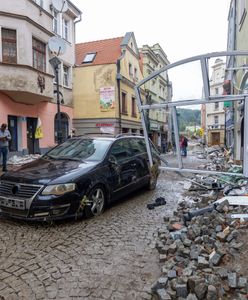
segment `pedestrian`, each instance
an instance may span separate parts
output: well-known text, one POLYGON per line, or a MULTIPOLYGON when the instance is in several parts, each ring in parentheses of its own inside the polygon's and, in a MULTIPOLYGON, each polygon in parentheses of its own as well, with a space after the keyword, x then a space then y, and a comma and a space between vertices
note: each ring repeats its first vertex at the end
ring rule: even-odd
POLYGON ((181 155, 185 157, 187 156, 187 155, 188 139, 184 136, 182 134, 180 141, 180 143, 181 155))
POLYGON ((7 124, 3 123, 1 126, 0 131, 0 160, 2 155, 2 171, 5 172, 7 171, 7 160, 8 152, 9 142, 11 139, 11 135, 8 129, 7 128, 7 124))
POLYGON ((166 153, 167 151, 167 142, 165 138, 163 138, 162 141, 162 153, 166 153))

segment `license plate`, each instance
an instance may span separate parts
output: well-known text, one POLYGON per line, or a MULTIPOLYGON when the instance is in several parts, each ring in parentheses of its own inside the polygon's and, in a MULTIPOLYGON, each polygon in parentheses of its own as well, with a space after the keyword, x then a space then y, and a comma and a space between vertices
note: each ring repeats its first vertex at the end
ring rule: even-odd
POLYGON ((25 200, 21 200, 5 198, 0 197, 0 206, 2 206, 16 209, 25 210, 25 200))

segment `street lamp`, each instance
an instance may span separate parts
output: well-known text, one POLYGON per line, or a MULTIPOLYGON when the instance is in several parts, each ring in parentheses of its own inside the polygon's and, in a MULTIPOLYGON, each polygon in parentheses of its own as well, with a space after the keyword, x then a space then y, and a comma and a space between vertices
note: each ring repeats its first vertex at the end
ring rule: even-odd
POLYGON ((58 58, 58 57, 54 56, 56 57, 51 58, 49 61, 53 68, 55 73, 56 86, 57 104, 57 140, 59 144, 62 142, 62 138, 61 123, 60 103, 60 99, 59 84, 59 78, 58 74, 59 70, 59 65, 60 67, 61 62, 58 58))

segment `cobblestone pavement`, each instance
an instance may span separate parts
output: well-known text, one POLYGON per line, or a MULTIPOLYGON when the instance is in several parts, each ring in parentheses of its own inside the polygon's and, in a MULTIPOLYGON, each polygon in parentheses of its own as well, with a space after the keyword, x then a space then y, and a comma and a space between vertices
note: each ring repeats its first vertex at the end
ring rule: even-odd
POLYGON ((160 275, 158 253, 155 246, 157 231, 162 222, 163 216, 171 214, 179 199, 182 182, 173 179, 171 175, 169 180, 166 174, 161 174, 156 191, 141 191, 130 196, 106 210, 103 215, 87 220, 69 221, 57 223, 51 226, 43 224, 19 222, 0 218, 0 296, 7 300, 23 299, 27 300, 38 299, 117 299, 129 300, 140 299, 151 299, 150 290, 151 285, 160 275), (145 204, 153 202, 156 197, 166 197, 167 205, 157 207, 153 210, 148 210, 145 204))

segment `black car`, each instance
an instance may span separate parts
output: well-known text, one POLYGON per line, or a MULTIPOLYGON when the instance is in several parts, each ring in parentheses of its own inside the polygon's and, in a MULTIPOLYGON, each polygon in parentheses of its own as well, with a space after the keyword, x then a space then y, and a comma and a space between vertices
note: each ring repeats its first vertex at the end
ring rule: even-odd
POLYGON ((28 220, 51 220, 69 217, 92 216, 102 213, 106 205, 115 200, 120 198, 129 193, 142 187, 154 189, 156 185, 160 161, 158 152, 152 144, 152 154, 154 162, 154 166, 150 168, 144 137, 139 136, 101 137, 82 136, 69 139, 49 151, 38 159, 22 166, 14 171, 9 171, 0 177, 0 206, 1 214, 12 217, 28 220))

